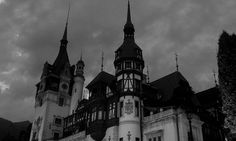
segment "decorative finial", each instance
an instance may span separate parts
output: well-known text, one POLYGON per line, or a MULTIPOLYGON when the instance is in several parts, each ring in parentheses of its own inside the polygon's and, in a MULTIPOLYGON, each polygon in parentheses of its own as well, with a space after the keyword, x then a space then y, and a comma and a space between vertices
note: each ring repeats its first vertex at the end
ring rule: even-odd
POLYGON ((129 0, 128 1, 127 16, 127 20, 125 26, 124 25, 124 30, 123 30, 125 34, 125 37, 127 37, 127 36, 131 38, 132 39, 133 39, 135 30, 131 20, 131 15, 130 4, 129 0))
POLYGON ((216 74, 215 70, 213 70, 213 74, 214 80, 216 87, 218 84, 217 83, 216 74))
POLYGON ((149 76, 149 68, 147 64, 147 83, 151 82, 148 80, 150 79, 149 76))
POLYGON ((176 65, 176 71, 179 71, 178 59, 178 55, 179 54, 175 53, 175 57, 176 65))
POLYGON ((104 54, 102 50, 102 58, 101 67, 101 71, 103 71, 103 66, 104 68, 103 64, 104 58, 104 54))

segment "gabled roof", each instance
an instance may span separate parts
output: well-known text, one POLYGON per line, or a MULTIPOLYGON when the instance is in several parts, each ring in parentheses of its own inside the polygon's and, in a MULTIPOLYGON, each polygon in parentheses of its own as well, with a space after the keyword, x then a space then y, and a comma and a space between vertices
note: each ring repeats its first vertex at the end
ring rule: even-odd
POLYGON ((179 85, 180 80, 184 81, 188 83, 188 82, 179 71, 176 71, 172 73, 157 80, 150 83, 150 85, 160 90, 160 91, 162 95, 162 102, 165 102, 171 100, 172 96, 173 98, 173 93, 176 87, 177 88, 179 85))
POLYGON ((116 82, 116 77, 115 76, 103 71, 101 71, 86 87, 86 88, 90 89, 92 86, 99 82, 103 82, 108 84, 109 85, 113 83, 115 80, 116 82))
POLYGON ((196 94, 199 100, 201 105, 205 108, 208 108, 213 106, 217 104, 220 104, 221 102, 220 92, 218 88, 216 87, 214 87, 203 91, 196 94))

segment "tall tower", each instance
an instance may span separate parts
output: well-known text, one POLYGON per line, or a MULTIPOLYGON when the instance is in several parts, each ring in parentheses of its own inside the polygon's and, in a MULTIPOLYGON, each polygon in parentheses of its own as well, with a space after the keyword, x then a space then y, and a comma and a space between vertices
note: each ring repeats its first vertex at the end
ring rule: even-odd
POLYGON ((115 59, 114 64, 116 71, 115 75, 117 79, 117 88, 119 92, 119 108, 120 113, 119 124, 119 141, 141 141, 141 135, 140 120, 141 116, 140 111, 141 95, 142 85, 141 85, 143 78, 143 73, 144 63, 142 55, 142 51, 139 46, 135 43, 134 34, 135 30, 131 20, 130 7, 130 3, 128 2, 127 20, 123 30, 124 32, 124 39, 123 43, 115 52, 115 59))
POLYGON ((76 69, 74 79, 74 81, 72 93, 71 105, 70 110, 70 114, 72 114, 76 109, 79 101, 80 103, 81 99, 82 101, 83 89, 85 79, 83 73, 84 75, 84 67, 85 65, 82 59, 82 54, 81 57, 79 61, 78 61, 76 65, 76 69))
POLYGON ((36 86, 37 87, 35 99, 35 115, 32 127, 30 140, 35 140, 39 141, 57 139, 62 137, 63 129, 63 118, 69 115, 71 99, 71 94, 73 82, 72 79, 73 78, 74 66, 71 66, 69 60, 67 52, 67 29, 68 23, 67 21, 65 28, 63 36, 61 41, 59 53, 55 61, 52 65, 46 62, 44 66, 43 72, 40 81, 36 86))

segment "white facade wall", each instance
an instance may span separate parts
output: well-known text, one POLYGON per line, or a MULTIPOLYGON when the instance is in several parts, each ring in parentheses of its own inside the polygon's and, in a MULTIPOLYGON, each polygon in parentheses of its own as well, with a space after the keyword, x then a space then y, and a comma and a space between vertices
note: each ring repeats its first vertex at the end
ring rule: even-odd
POLYGON ((123 104, 123 114, 119 119, 119 136, 118 140, 121 138, 123 138, 123 141, 129 141, 128 139, 128 135, 130 132, 130 141, 135 141, 137 137, 141 141, 140 126, 140 104, 139 106, 138 113, 139 111, 139 116, 136 116, 135 105, 135 101, 138 101, 139 105, 140 103, 139 98, 135 96, 122 96, 124 97, 120 97, 120 103, 122 100, 123 104))
POLYGON ((104 137, 103 141, 118 141, 118 134, 119 130, 118 132, 118 126, 114 126, 107 128, 105 137, 104 137))
MULTIPOLYGON (((176 121, 178 121, 179 137, 179 141, 188 141, 189 123, 189 122, 183 110, 179 109, 177 111, 174 109, 170 109, 144 118, 143 132, 144 136, 143 137, 143 141, 149 141, 150 137, 153 141, 153 137, 156 137, 156 141, 158 141, 158 136, 161 136, 161 141, 178 141, 178 136, 177 125, 176 121), (176 120, 177 118, 178 115, 178 120, 176 120)), ((193 133, 194 141, 203 141, 202 132, 202 126, 201 128, 202 123, 199 118, 195 115, 193 115, 192 122, 192 129, 193 133)))
MULTIPOLYGON (((42 120, 40 124, 39 132, 37 136, 39 141, 45 140, 46 139, 50 139, 53 137, 53 133, 56 132, 58 132, 60 137, 62 137, 63 129, 63 122, 61 126, 56 125, 54 122, 55 117, 61 118, 62 120, 63 121, 63 118, 69 115, 70 103, 70 96, 68 96, 68 94, 61 93, 59 92, 47 91, 43 93, 41 93, 39 94, 43 96, 43 103, 41 107, 37 106, 35 109, 35 116, 34 121, 36 121, 39 117, 43 119, 42 120), (64 104, 63 106, 59 106, 58 104, 58 100, 61 95, 64 99, 64 104)), ((32 126, 31 135, 30 139, 31 139, 35 130, 38 130, 36 124, 36 122, 34 122, 32 126)))
POLYGON ((74 78, 74 82, 75 81, 73 86, 72 95, 71 103, 70 112, 70 116, 77 107, 78 103, 78 101, 81 101, 82 99, 83 92, 84 78, 83 78, 79 76, 78 76, 74 78))

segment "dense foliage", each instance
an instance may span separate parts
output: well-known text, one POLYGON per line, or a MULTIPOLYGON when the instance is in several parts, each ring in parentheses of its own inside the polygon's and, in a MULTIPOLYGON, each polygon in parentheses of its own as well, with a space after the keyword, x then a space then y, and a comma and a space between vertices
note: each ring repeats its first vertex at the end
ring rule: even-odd
POLYGON ((225 119, 225 125, 226 127, 231 129, 232 130, 236 130, 236 34, 230 35, 224 31, 220 37, 219 42, 218 59, 219 85, 222 95, 223 105, 223 109, 222 109, 226 116, 225 119))

